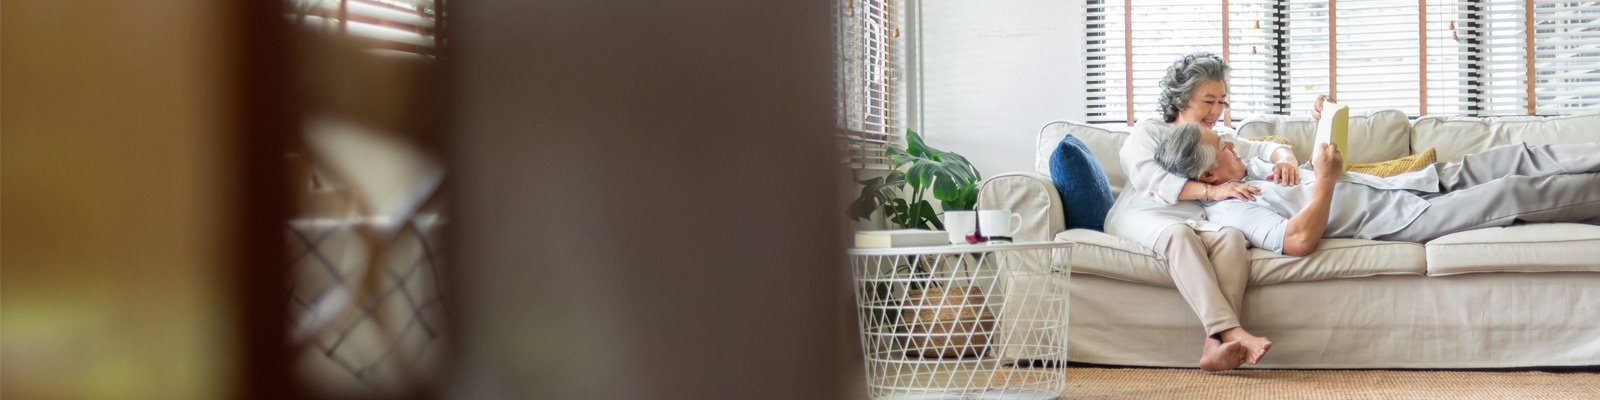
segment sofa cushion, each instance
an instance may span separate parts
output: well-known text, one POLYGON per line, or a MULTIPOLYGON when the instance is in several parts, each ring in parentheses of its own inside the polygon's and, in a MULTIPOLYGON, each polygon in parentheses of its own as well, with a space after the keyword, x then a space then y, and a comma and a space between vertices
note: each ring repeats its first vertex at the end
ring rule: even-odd
POLYGON ((1381 241, 1358 239, 1323 239, 1313 254, 1302 257, 1284 255, 1260 249, 1251 249, 1252 268, 1251 285, 1269 285, 1290 282, 1313 281, 1340 278, 1351 278, 1381 275, 1424 275, 1427 270, 1425 249, 1417 243, 1381 241))
POLYGON ((1436 148, 1436 157, 1438 162, 1460 162, 1465 155, 1479 152, 1490 147, 1489 121, 1481 118, 1458 116, 1426 116, 1418 119, 1414 124, 1415 131, 1412 142, 1412 148, 1436 148))
POLYGON ((1050 172, 1050 164, 1051 156, 1060 142, 1066 135, 1071 134, 1081 140, 1096 157, 1106 176, 1114 198, 1126 184, 1127 178, 1120 164, 1120 151, 1123 143, 1128 135, 1128 127, 1120 126, 1100 126, 1083 124, 1069 121, 1056 121, 1045 125, 1040 131, 1036 145, 1035 166, 1039 174, 1048 176, 1050 172))
MULTIPOLYGON (((1353 239, 1328 239, 1323 241, 1317 252, 1305 257, 1287 256, 1258 249, 1251 249, 1251 285, 1257 286, 1293 282, 1386 275, 1424 275, 1426 271, 1424 250, 1421 244, 1353 239)), ((1149 250, 1131 241, 1100 232, 1078 229, 1057 233, 1055 240, 1077 242, 1072 255, 1072 272, 1091 274, 1104 277, 1165 287, 1174 287, 1165 262, 1149 250)))
MULTIPOLYGON (((1349 124, 1349 153, 1344 159, 1349 163, 1363 163, 1387 161, 1411 154, 1413 129, 1407 115, 1397 110, 1378 110, 1363 112, 1351 112, 1349 124)), ((1237 130, 1240 137, 1249 138, 1274 135, 1286 138, 1294 148, 1295 156, 1303 162, 1310 161, 1311 147, 1315 134, 1315 124, 1309 115, 1290 116, 1280 115, 1260 115, 1251 117, 1240 123, 1237 130)))
POLYGON ((1562 144, 1600 142, 1600 131, 1593 128, 1600 125, 1600 112, 1583 114, 1545 117, 1525 116, 1509 116, 1482 118, 1457 116, 1431 116, 1419 118, 1414 124, 1415 130, 1412 146, 1416 148, 1435 147, 1438 152, 1438 162, 1459 162, 1464 155, 1477 153, 1492 147, 1516 143, 1543 144, 1562 144))
POLYGON ((1053 184, 1061 197, 1065 221, 1065 227, 1069 229, 1079 228, 1103 231, 1106 215, 1112 205, 1113 200, 1105 172, 1098 163, 1095 154, 1090 151, 1084 143, 1074 136, 1069 134, 1060 142, 1051 158, 1050 169, 1053 184))
POLYGON ((1071 262, 1073 273, 1086 273, 1104 277, 1165 287, 1175 287, 1165 268, 1165 264, 1149 250, 1134 242, 1101 232, 1082 229, 1072 229, 1060 233, 1055 236, 1056 241, 1073 241, 1077 243, 1072 252, 1071 262))
POLYGON ((1426 243, 1428 275, 1446 275, 1479 272, 1519 272, 1600 271, 1600 226, 1568 223, 1526 224, 1474 230, 1444 236, 1426 243))
POLYGON ((1583 114, 1543 117, 1523 116, 1490 117, 1490 134, 1493 138, 1493 146, 1519 143, 1525 143, 1537 145, 1554 144, 1566 144, 1600 142, 1600 130, 1595 129, 1600 126, 1600 111, 1583 114))

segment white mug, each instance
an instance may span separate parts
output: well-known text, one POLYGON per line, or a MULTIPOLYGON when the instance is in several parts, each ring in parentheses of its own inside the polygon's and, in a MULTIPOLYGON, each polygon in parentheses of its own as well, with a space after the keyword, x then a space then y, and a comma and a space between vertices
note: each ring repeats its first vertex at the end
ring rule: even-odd
POLYGON ((976 211, 965 210, 963 211, 944 211, 944 226, 948 235, 948 239, 951 244, 968 244, 967 236, 976 232, 978 228, 977 223, 978 216, 976 211))
POLYGON ((1004 241, 1010 241, 1019 229, 1022 221, 1020 214, 1014 213, 1008 210, 977 210, 979 235, 990 240, 998 239, 1004 241))

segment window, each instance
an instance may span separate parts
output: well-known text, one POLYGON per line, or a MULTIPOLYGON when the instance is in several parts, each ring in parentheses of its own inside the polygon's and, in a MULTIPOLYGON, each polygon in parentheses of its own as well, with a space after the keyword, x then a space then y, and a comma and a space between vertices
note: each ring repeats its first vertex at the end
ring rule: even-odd
POLYGON ((443 46, 442 35, 437 34, 442 28, 442 19, 437 16, 438 10, 434 0, 289 0, 292 14, 288 16, 311 30, 328 34, 342 34, 377 54, 420 55, 437 56, 443 46))
POLYGON ((1479 7, 1486 9, 1476 20, 1478 33, 1483 38, 1481 78, 1477 83, 1483 90, 1483 99, 1479 106, 1486 114, 1560 114, 1600 108, 1600 1, 1575 2, 1569 1, 1535 1, 1481 0, 1479 7))
POLYGON ((887 156, 886 147, 899 141, 899 128, 896 117, 900 87, 900 72, 898 62, 903 41, 899 27, 903 19, 896 0, 839 0, 838 92, 837 124, 845 131, 840 134, 846 156, 845 162, 853 168, 864 169, 892 169, 892 163, 887 156))
POLYGON ((1341 102, 1367 109, 1398 109, 1410 115, 1436 113, 1467 114, 1465 83, 1469 81, 1467 51, 1468 43, 1461 41, 1455 29, 1459 19, 1469 15, 1464 5, 1454 0, 1433 0, 1414 6, 1397 7, 1391 0, 1342 0, 1338 1, 1291 1, 1289 5, 1288 70, 1289 111, 1309 108, 1318 94, 1332 94, 1341 102), (1330 51, 1338 55, 1330 58, 1330 51))
POLYGON ((1398 109, 1411 115, 1446 114, 1556 114, 1596 108, 1600 101, 1600 3, 1523 0, 1420 0, 1413 4, 1381 0, 1221 0, 1209 2, 1089 0, 1086 52, 1089 120, 1099 122, 1128 122, 1159 115, 1155 102, 1159 80, 1168 64, 1184 53, 1200 50, 1220 53, 1234 69, 1229 84, 1234 107, 1229 121, 1260 113, 1290 113, 1308 108, 1317 94, 1332 94, 1341 101, 1365 109, 1398 109), (1525 26, 1534 25, 1531 36, 1525 26))
POLYGON ((1230 82, 1230 101, 1235 114, 1251 114, 1276 112, 1281 102, 1277 68, 1273 64, 1277 50, 1272 41, 1278 34, 1279 21, 1268 0, 1201 3, 1177 0, 1139 2, 1131 7, 1129 1, 1090 0, 1087 29, 1088 111, 1090 121, 1127 121, 1130 125, 1137 119, 1160 116, 1157 101, 1160 89, 1156 84, 1165 73, 1166 68, 1181 55, 1197 51, 1211 51, 1228 60, 1233 70, 1230 82))

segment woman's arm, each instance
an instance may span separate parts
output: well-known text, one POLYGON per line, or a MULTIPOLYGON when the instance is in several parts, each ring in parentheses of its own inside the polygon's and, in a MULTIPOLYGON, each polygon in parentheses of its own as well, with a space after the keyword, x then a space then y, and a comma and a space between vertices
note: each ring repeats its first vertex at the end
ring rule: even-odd
POLYGON ((1299 171, 1298 166, 1299 162, 1293 153, 1292 148, 1288 146, 1284 146, 1279 148, 1272 153, 1270 161, 1273 163, 1273 174, 1267 179, 1287 186, 1294 186, 1300 184, 1299 171))
POLYGON ((1190 180, 1185 185, 1179 197, 1180 200, 1219 201, 1235 198, 1253 202, 1260 189, 1240 182, 1227 182, 1217 185, 1213 185, 1205 182, 1190 180))
POLYGON ((1154 162, 1155 136, 1170 128, 1167 124, 1147 120, 1139 123, 1126 139, 1119 153, 1121 165, 1128 177, 1128 186, 1125 192, 1140 196, 1144 196, 1162 204, 1175 204, 1180 201, 1196 199, 1203 187, 1192 186, 1189 180, 1169 173, 1154 162))
POLYGON ((1230 198, 1253 200, 1259 189, 1240 183, 1228 183, 1221 185, 1213 185, 1203 182, 1191 180, 1171 173, 1160 167, 1154 160, 1155 135, 1168 128, 1162 124, 1145 121, 1140 123, 1125 141, 1119 152, 1122 166, 1128 175, 1129 183, 1127 190, 1137 195, 1146 196, 1162 204, 1175 204, 1180 201, 1209 199, 1215 201, 1230 198))

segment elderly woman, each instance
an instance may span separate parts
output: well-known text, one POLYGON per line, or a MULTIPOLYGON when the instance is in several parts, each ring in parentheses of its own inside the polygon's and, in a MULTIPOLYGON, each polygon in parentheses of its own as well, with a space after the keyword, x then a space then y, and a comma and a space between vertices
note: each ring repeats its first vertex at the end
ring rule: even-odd
MULTIPOLYGON (((1252 200, 1259 190, 1239 182, 1212 184, 1169 173, 1154 161, 1156 139, 1182 122, 1214 126, 1228 106, 1227 77, 1231 69, 1224 60, 1210 53, 1201 52, 1185 55, 1170 66, 1161 82, 1160 109, 1162 118, 1139 121, 1120 151, 1122 167, 1130 179, 1105 220, 1108 233, 1137 242, 1163 257, 1176 287, 1198 316, 1205 330, 1206 338, 1199 366, 1208 372, 1232 369, 1246 363, 1257 364, 1272 345, 1268 338, 1252 335, 1241 326, 1239 316, 1250 272, 1248 243, 1239 230, 1206 225, 1200 199, 1219 200, 1234 198, 1252 200)), ((1221 151, 1236 151, 1240 156, 1260 158, 1273 164, 1271 179, 1289 185, 1299 184, 1298 162, 1289 148, 1277 144, 1237 141, 1221 151)))

